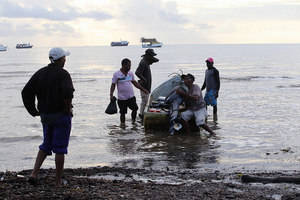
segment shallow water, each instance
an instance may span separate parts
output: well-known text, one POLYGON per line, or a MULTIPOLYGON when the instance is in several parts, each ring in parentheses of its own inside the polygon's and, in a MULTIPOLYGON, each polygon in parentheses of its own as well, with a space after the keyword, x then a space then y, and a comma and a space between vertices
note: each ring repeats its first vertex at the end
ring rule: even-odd
MULTIPOLYGON (((299 148, 300 92, 300 45, 174 45, 156 49, 160 62, 152 65, 153 87, 157 86, 168 78, 168 74, 181 70, 195 75, 197 83, 201 86, 204 78, 205 65, 204 60, 211 56, 215 58, 215 65, 219 69, 221 78, 221 87, 218 104, 219 122, 214 128, 218 136, 217 140, 213 138, 204 140, 196 135, 187 136, 183 135, 170 137, 166 132, 158 132, 146 133, 140 123, 132 125, 128 114, 125 129, 119 127, 119 115, 106 115, 104 111, 109 101, 109 90, 113 72, 119 69, 122 58, 127 57, 132 60, 132 68, 134 72, 145 49, 139 46, 117 47, 76 47, 68 48, 71 52, 71 56, 67 57, 66 69, 70 72, 75 86, 74 111, 73 126, 68 155, 66 159, 65 167, 85 167, 101 165, 111 165, 159 169, 228 170, 289 170, 298 169, 300 155, 299 148)), ((0 170, 19 170, 32 168, 37 151, 42 139, 42 131, 39 119, 31 117, 26 111, 22 104, 20 92, 26 82, 34 72, 48 63, 48 48, 38 47, 31 49, 10 49, 6 52, 0 52, 0 88, 1 92, 0 107, 0 170)), ((44 167, 54 167, 54 155, 44 162, 44 167)), ((139 91, 135 89, 138 104, 140 101, 139 91)), ((207 112, 212 113, 211 106, 207 112)))

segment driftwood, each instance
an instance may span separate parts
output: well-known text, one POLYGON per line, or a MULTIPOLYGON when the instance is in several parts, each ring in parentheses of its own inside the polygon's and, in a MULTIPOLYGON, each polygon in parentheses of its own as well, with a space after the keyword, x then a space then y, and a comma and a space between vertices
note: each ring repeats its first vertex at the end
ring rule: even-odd
POLYGON ((245 183, 248 183, 255 182, 267 184, 268 183, 287 183, 300 184, 300 177, 267 177, 262 177, 246 175, 244 175, 241 177, 241 181, 245 183))

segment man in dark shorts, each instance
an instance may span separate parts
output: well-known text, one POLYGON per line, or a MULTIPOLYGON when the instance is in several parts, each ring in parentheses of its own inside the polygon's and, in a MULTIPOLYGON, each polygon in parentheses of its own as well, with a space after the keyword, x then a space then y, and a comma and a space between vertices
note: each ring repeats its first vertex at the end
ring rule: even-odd
POLYGON ((206 87, 206 91, 204 99, 206 103, 206 105, 210 105, 213 106, 213 121, 216 122, 217 122, 218 119, 217 114, 217 100, 219 92, 220 87, 220 83, 219 72, 214 66, 214 62, 213 58, 208 58, 206 61, 207 69, 205 72, 205 77, 204 82, 202 86, 201 90, 204 90, 206 87))
POLYGON ((144 92, 144 93, 149 94, 149 92, 144 88, 135 80, 133 72, 130 71, 131 65, 131 61, 127 58, 126 58, 122 60, 121 65, 122 65, 121 69, 113 74, 112 82, 110 90, 110 99, 114 98, 113 97, 113 94, 115 90, 115 86, 117 85, 118 97, 118 104, 120 112, 120 116, 121 126, 125 127, 125 116, 127 112, 127 108, 131 109, 132 111, 131 115, 132 123, 135 123, 138 108, 134 94, 132 84, 137 88, 144 92))
POLYGON ((51 62, 48 66, 42 68, 35 73, 26 84, 22 91, 22 97, 23 103, 28 112, 34 117, 36 116, 40 116, 43 128, 43 142, 39 147, 39 151, 35 163, 34 168, 29 179, 30 182, 34 184, 36 183, 39 170, 47 156, 55 152, 56 176, 56 186, 61 186, 64 164, 65 154, 67 154, 67 150, 71 129, 72 107, 72 103, 74 88, 70 74, 63 68, 67 57, 70 53, 60 48, 52 48, 49 53, 49 58, 51 62), (36 108, 35 98, 37 98, 37 106, 36 108))

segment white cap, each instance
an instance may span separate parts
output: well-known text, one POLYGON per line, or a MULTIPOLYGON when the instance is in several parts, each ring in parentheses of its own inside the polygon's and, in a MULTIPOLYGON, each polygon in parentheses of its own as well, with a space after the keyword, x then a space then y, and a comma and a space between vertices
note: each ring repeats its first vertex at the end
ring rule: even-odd
POLYGON ((65 50, 59 47, 54 47, 56 48, 52 48, 49 52, 49 58, 51 61, 51 62, 59 59, 65 56, 69 56, 70 54, 70 52, 69 51, 65 51, 65 50))

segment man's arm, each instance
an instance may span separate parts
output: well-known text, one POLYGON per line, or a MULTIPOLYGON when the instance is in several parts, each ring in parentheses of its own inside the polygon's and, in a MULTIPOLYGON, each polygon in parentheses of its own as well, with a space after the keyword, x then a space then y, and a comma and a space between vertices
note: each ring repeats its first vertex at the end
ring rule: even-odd
POLYGON ((205 89, 206 87, 206 75, 205 75, 203 84, 201 88, 201 91, 205 89))
POLYGON ((110 89, 110 99, 114 98, 113 97, 113 92, 114 94, 116 84, 114 83, 112 83, 110 89))
POLYGON ((34 75, 27 83, 21 92, 22 96, 23 103, 25 107, 29 114, 33 116, 34 117, 39 115, 39 111, 36 109, 35 100, 35 93, 33 84, 34 80, 34 75))
POLYGON ((149 94, 149 91, 142 87, 137 81, 133 80, 131 81, 134 86, 139 89, 143 91, 144 93, 149 94))
POLYGON ((197 100, 201 97, 200 96, 196 95, 190 95, 186 92, 179 88, 176 90, 176 93, 183 97, 187 100, 197 100))
POLYGON ((218 92, 220 88, 220 82, 219 71, 217 70, 215 70, 215 74, 217 86, 216 90, 217 89, 218 92))
POLYGON ((143 63, 140 63, 138 67, 135 72, 136 76, 140 79, 141 79, 142 82, 146 83, 147 81, 145 77, 143 76, 144 66, 143 68, 143 63))

